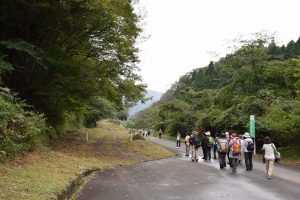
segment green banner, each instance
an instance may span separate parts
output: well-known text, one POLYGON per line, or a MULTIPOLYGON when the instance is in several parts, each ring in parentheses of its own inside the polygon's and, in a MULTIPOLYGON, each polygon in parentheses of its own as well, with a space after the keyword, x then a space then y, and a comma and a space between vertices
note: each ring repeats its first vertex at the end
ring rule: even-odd
POLYGON ((250 137, 255 138, 255 116, 254 115, 250 115, 250 132, 249 130, 250 134, 250 137))

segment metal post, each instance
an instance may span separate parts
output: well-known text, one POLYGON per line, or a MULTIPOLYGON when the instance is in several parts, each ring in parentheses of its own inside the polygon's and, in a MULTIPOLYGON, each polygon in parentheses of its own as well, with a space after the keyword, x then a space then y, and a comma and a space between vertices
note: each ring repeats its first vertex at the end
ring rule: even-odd
POLYGON ((86 136, 87 144, 89 141, 88 129, 86 129, 86 136))

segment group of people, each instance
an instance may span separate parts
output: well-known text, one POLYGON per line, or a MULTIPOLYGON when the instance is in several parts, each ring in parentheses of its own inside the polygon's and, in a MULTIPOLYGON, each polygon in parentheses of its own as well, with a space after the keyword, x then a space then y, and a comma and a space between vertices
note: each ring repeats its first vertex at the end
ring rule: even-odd
POLYGON ((151 133, 150 129, 146 129, 142 130, 140 128, 139 133, 139 134, 146 138, 148 138, 151 134, 151 133))
MULTIPOLYGON (((227 132, 221 133, 220 135, 216 134, 215 137, 212 137, 210 132, 205 132, 200 141, 199 132, 193 131, 192 133, 187 135, 184 140, 185 144, 186 156, 189 156, 191 150, 191 162, 198 162, 198 151, 199 147, 202 147, 203 155, 202 159, 207 160, 211 160, 211 152, 213 149, 213 159, 218 159, 220 167, 220 169, 226 168, 227 164, 232 168, 234 174, 237 170, 237 166, 240 164, 245 163, 246 170, 250 171, 253 169, 253 165, 252 158, 255 146, 253 140, 247 132, 239 136, 235 133, 230 134, 227 132)), ((264 152, 264 159, 266 163, 267 178, 270 179, 272 174, 274 165, 276 148, 269 137, 266 137, 262 149, 264 152)), ((176 144, 176 148, 180 148, 181 134, 177 132, 176 144)))

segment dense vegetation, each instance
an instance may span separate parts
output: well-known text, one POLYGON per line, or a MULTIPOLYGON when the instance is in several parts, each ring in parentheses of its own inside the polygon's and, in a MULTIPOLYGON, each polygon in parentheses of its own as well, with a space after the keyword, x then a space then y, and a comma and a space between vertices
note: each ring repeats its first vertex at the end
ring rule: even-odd
POLYGON ((252 40, 243 41, 237 50, 221 59, 217 62, 210 62, 207 67, 196 69, 181 77, 163 96, 160 101, 151 108, 141 112, 134 121, 137 128, 148 127, 155 129, 162 128, 167 132, 175 134, 178 129, 184 134, 192 129, 198 129, 201 131, 210 131, 214 133, 219 133, 226 130, 232 132, 236 132, 241 134, 249 130, 249 115, 253 113, 256 117, 256 136, 259 142, 266 135, 270 136, 278 143, 283 146, 300 140, 300 57, 300 37, 296 42, 292 41, 285 46, 279 47, 274 40, 266 36, 260 36, 252 40))
POLYGON ((21 152, 33 147, 32 142, 39 137, 54 137, 78 126, 94 124, 97 120, 109 117, 116 117, 118 112, 122 112, 139 100, 143 99, 145 85, 141 83, 140 77, 136 73, 138 60, 136 42, 141 30, 139 26, 139 17, 133 10, 134 2, 126 0, 38 0, 2 0, 0 6, 0 85, 1 91, 0 96, 1 106, 0 125, 0 147, 1 155, 12 156, 17 152, 21 152))

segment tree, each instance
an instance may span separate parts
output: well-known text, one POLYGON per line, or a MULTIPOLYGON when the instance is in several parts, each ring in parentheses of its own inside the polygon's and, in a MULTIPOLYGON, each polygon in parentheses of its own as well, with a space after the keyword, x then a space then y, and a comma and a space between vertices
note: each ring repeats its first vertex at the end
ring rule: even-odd
POLYGON ((34 109, 45 114, 49 123, 57 128, 62 127, 69 121, 67 116, 74 115, 78 121, 74 122, 74 126, 79 124, 89 107, 89 102, 100 97, 108 100, 119 110, 124 110, 139 100, 143 100, 143 94, 146 86, 141 82, 141 78, 136 74, 138 58, 138 49, 136 45, 136 40, 142 30, 138 25, 140 19, 133 11, 133 2, 124 0, 117 1, 109 0, 100 1, 96 0, 79 1, 75 0, 54 1, 46 0, 37 1, 29 0, 6 0, 1 3, 0 10, 0 24, 1 28, 0 39, 0 68, 4 86, 8 87, 17 92, 19 97, 26 100, 29 104, 33 105, 34 109), (13 67, 13 71, 4 70, 13 67))

